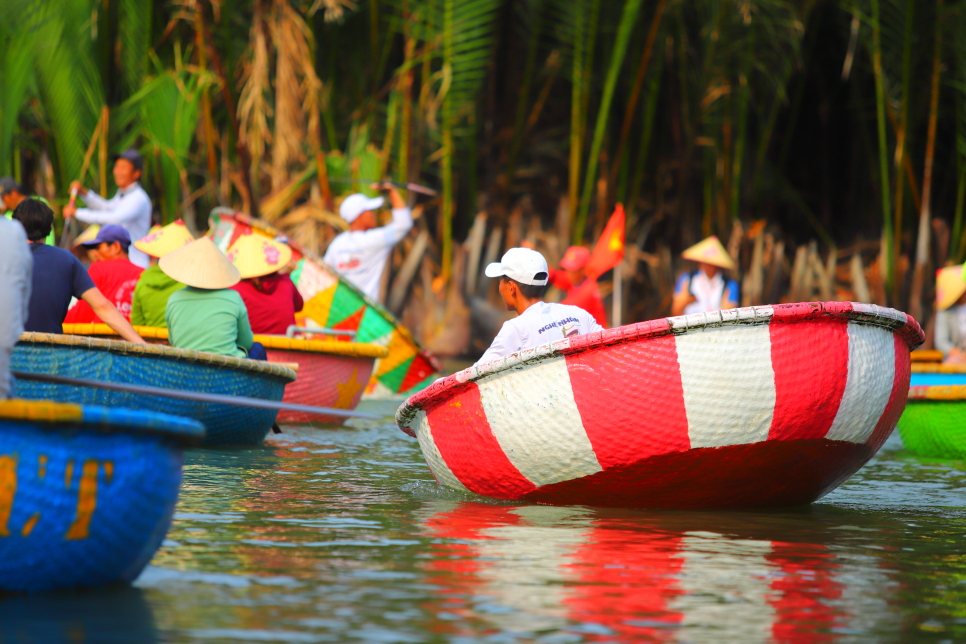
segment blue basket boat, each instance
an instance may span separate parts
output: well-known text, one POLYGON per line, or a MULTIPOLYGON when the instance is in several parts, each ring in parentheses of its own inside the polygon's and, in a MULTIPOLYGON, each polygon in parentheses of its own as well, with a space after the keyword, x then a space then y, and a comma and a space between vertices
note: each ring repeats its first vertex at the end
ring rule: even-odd
POLYGON ((170 415, 122 409, 110 409, 42 401, 0 400, 0 591, 27 592, 92 587, 135 580, 156 552, 169 528, 180 487, 184 447, 201 442, 205 429, 198 421, 170 415))
MULTIPOLYGON (((243 396, 276 401, 282 401, 285 384, 295 380, 295 372, 279 364, 182 349, 161 345, 137 344, 116 340, 54 334, 24 333, 14 350, 10 368, 14 370, 135 385, 161 387, 215 394, 243 396)), ((247 407, 181 400, 149 395, 20 380, 16 392, 19 397, 32 400, 55 400, 80 404, 153 411, 192 418, 203 423, 207 431, 204 445, 260 445, 276 420, 277 411, 247 407)))

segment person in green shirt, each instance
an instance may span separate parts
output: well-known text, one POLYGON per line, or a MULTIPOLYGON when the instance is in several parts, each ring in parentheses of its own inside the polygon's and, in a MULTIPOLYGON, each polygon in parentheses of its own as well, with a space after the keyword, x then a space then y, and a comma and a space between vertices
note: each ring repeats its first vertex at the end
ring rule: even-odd
POLYGON ((134 242, 134 246, 149 257, 149 266, 141 275, 135 288, 132 300, 131 323, 136 326, 166 327, 165 313, 168 300, 172 294, 184 288, 184 284, 173 279, 164 273, 158 265, 159 259, 193 241, 193 237, 181 219, 153 230, 146 236, 134 242))
MULTIPOLYGON (((14 210, 27 196, 21 186, 11 177, 2 177, 0 180, 0 200, 6 209, 5 217, 12 220, 12 214, 14 210)), ((47 245, 56 246, 56 240, 53 228, 44 240, 47 245)), ((32 197, 50 208, 49 202, 44 198, 40 196, 32 197)))
POLYGON ((169 331, 170 346, 244 358, 266 359, 264 348, 254 341, 245 305, 239 294, 229 288, 241 281, 238 270, 208 237, 202 237, 159 259, 160 269, 171 278, 185 284, 185 288, 171 294, 166 305, 165 318, 169 331))

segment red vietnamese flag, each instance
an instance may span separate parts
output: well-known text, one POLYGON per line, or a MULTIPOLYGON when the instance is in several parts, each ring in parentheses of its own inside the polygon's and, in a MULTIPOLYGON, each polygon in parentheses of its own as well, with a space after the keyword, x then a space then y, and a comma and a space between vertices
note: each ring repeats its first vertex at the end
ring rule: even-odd
POLYGON ((623 260, 625 243, 625 214, 623 205, 618 203, 610 219, 597 243, 587 264, 585 270, 588 277, 594 279, 616 266, 623 260))

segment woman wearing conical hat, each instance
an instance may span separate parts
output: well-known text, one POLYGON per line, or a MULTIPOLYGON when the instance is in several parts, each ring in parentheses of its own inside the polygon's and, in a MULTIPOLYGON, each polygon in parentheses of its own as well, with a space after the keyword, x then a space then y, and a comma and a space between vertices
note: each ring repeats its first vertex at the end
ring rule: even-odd
POLYGON ((148 235, 134 242, 135 247, 149 257, 149 268, 143 271, 135 288, 132 302, 131 321, 133 325, 156 327, 166 327, 165 312, 167 301, 174 292, 184 288, 184 284, 173 279, 164 273, 158 265, 159 259, 195 240, 181 219, 163 227, 157 226, 151 229, 148 235))
POLYGON ((242 280, 232 288, 240 294, 247 307, 252 330, 257 334, 286 334, 288 327, 296 324, 295 313, 302 310, 304 301, 288 274, 279 272, 291 261, 292 252, 289 246, 259 234, 247 234, 239 237, 228 250, 227 256, 239 271, 242 280))
POLYGON ((735 263, 716 236, 712 236, 685 250, 682 254, 683 258, 697 263, 697 270, 683 275, 678 280, 672 302, 672 316, 731 309, 738 307, 740 298, 738 285, 736 281, 725 278, 721 271, 735 269, 735 263))
POLYGON ((265 359, 264 348, 254 342, 246 307, 239 294, 230 288, 240 281, 240 274, 236 268, 208 237, 202 237, 166 255, 159 260, 160 269, 171 278, 185 284, 184 288, 172 294, 167 303, 165 317, 169 331, 169 343, 175 347, 241 357, 265 359))
POLYGON ((966 274, 964 264, 944 268, 937 271, 936 284, 937 298, 936 302, 937 314, 934 341, 935 348, 943 353, 947 361, 960 362, 966 361, 966 347, 964 341, 966 337, 966 274))

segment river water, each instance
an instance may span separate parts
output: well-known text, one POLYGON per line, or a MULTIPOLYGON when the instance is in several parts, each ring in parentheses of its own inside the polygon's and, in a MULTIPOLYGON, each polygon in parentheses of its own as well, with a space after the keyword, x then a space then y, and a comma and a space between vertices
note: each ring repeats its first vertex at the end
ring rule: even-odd
POLYGON ((0 642, 65 643, 377 642, 513 643, 650 642, 966 642, 966 468, 963 463, 924 460, 905 453, 896 434, 876 459, 838 490, 809 508, 779 512, 651 512, 540 506, 498 502, 437 487, 415 442, 392 424, 393 403, 365 401, 360 409, 384 414, 385 421, 352 421, 342 428, 288 427, 261 449, 199 450, 188 453, 181 499, 167 541, 133 588, 0 599, 0 642))

